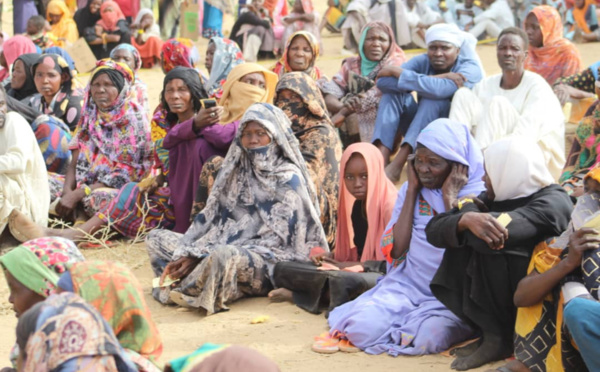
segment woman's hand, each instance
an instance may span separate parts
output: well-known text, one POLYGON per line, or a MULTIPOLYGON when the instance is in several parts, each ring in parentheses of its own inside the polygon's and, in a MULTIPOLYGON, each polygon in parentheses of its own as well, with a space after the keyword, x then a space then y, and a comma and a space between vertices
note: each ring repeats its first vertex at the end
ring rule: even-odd
POLYGON ((553 90, 555 94, 559 100, 561 105, 565 105, 569 100, 570 99, 570 95, 568 90, 565 84, 558 84, 553 87, 553 90))
POLYGON ((460 191, 468 182, 468 167, 462 164, 457 163, 453 163, 452 168, 450 173, 447 177, 443 184, 442 189, 443 198, 446 205, 446 209, 449 210, 457 198, 460 191))
POLYGON ((592 228, 586 228, 584 227, 572 234, 569 239, 569 249, 567 257, 565 260, 571 269, 575 269, 581 265, 583 254, 585 251, 593 249, 600 248, 600 236, 598 231, 592 228))
POLYGON ((162 285, 167 276, 174 280, 180 279, 185 277, 190 274, 197 265, 201 259, 193 257, 182 257, 175 261, 171 262, 166 266, 160 279, 160 285, 162 285))
POLYGON ((195 116, 193 125, 195 131, 198 131, 205 127, 213 125, 220 122, 223 114, 223 106, 216 106, 211 108, 206 109, 202 108, 195 116))
POLYGON ((310 258, 312 262, 315 266, 321 266, 323 262, 327 259, 329 259, 333 258, 334 254, 333 252, 324 252, 317 255, 310 257, 310 258))
POLYGON ((385 66, 377 73, 377 78, 388 77, 400 78, 401 74, 402 74, 403 70, 401 67, 397 66, 385 66))
POLYGON ((63 218, 69 218, 73 216, 75 210, 78 203, 84 198, 85 194, 81 189, 76 189, 68 192, 64 192, 60 200, 57 204, 55 210, 58 215, 63 218))
POLYGON ((463 232, 467 230, 471 231, 476 237, 482 240, 488 245, 490 249, 497 250, 504 248, 504 244, 508 237, 508 230, 504 227, 491 215, 487 213, 468 212, 463 214, 458 223, 458 232, 463 232))
POLYGON ((162 187, 165 182, 165 178, 164 174, 161 173, 153 179, 152 183, 145 190, 141 190, 144 192, 148 195, 151 195, 155 193, 158 188, 162 187))
POLYGON ((362 104, 361 105, 361 100, 365 97, 364 93, 361 93, 357 95, 349 98, 345 100, 344 104, 344 108, 347 110, 347 114, 355 113, 356 112, 360 111, 362 104))
POLYGON ((408 156, 407 161, 407 175, 408 189, 415 191, 419 191, 422 187, 414 166, 414 162, 415 156, 416 155, 412 154, 408 156))

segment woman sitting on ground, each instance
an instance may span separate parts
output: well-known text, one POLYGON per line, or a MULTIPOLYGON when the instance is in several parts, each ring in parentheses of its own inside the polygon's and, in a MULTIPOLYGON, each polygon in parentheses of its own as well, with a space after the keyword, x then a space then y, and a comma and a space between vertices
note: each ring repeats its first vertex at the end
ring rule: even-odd
POLYGON ((273 28, 274 23, 267 9, 263 7, 264 1, 255 1, 250 5, 246 5, 247 11, 241 13, 232 28, 230 35, 231 39, 237 43, 243 51, 244 59, 249 62, 256 62, 260 56, 274 57, 275 39, 273 28))
POLYGON ((576 46, 567 39, 563 37, 562 20, 557 10, 553 7, 549 5, 542 5, 534 8, 528 15, 525 21, 524 27, 529 39, 529 46, 528 53, 525 63, 525 68, 542 76, 551 86, 560 78, 574 74, 580 71, 582 63, 580 55, 576 46))
POLYGON ((138 31, 132 35, 131 43, 138 51, 141 57, 141 66, 144 68, 151 68, 160 61, 160 54, 163 43, 160 34, 160 29, 154 18, 152 10, 146 8, 139 11, 131 28, 138 31))
POLYGON ((108 58, 113 49, 119 44, 131 42, 131 32, 128 24, 118 4, 114 0, 104 1, 100 8, 101 19, 92 27, 87 28, 84 36, 97 60, 108 58))
POLYGON ((364 27, 359 45, 359 56, 345 59, 341 69, 329 82, 324 83, 321 87, 329 113, 335 115, 332 119, 335 125, 340 127, 340 136, 345 147, 355 142, 370 142, 373 136, 376 116, 381 93, 375 84, 375 78, 382 67, 390 65, 399 67, 406 59, 403 51, 395 42, 393 31, 387 24, 380 22, 371 22, 364 27))
POLYGON ((232 68, 240 64, 244 63, 243 54, 235 42, 231 40, 218 37, 214 37, 210 39, 207 49, 205 59, 205 66, 209 74, 209 77, 205 85, 205 88, 210 98, 219 99, 222 95, 223 91, 223 87, 232 68))
POLYGON ((37 53, 37 48, 30 39, 22 35, 15 35, 2 43, 2 49, 0 52, 0 66, 4 68, 0 72, 0 82, 6 85, 9 81, 12 66, 17 59, 19 57, 25 54, 37 53))
MULTIPOLYGON (((567 311, 565 307, 573 297, 569 290, 561 294, 561 290, 571 285, 564 285, 571 281, 577 281, 577 287, 583 281, 582 262, 597 249, 600 240, 597 229, 585 226, 586 222, 594 218, 599 209, 600 177, 600 168, 595 167, 585 177, 585 194, 578 199, 567 230, 558 237, 545 240, 536 246, 527 270, 528 275, 519 282, 514 297, 514 303, 518 308, 515 328, 514 359, 501 368, 505 372, 517 372, 536 369, 547 371, 558 370, 568 372, 595 370, 590 363, 586 369, 584 361, 586 357, 580 351, 595 350, 592 345, 576 345, 566 322, 567 311)), ((576 294, 583 301, 588 301, 590 289, 586 288, 576 294)))
POLYGON ((574 4, 572 8, 567 10, 565 21, 565 36, 568 38, 577 42, 592 42, 600 40, 600 31, 598 23, 596 5, 593 0, 574 0, 574 4))
POLYGON ((553 84, 553 89, 559 100, 561 105, 565 105, 570 100, 574 101, 578 100, 589 99, 595 100, 597 87, 596 88, 596 83, 600 78, 599 72, 600 70, 600 62, 599 60, 585 69, 572 75, 560 78, 553 84))
POLYGON ((29 106, 43 114, 36 119, 31 125, 35 133, 41 148, 49 172, 64 174, 71 158, 68 144, 71 139, 71 132, 79 123, 83 102, 83 93, 75 87, 74 72, 69 66, 65 59, 55 54, 44 54, 32 65, 32 72, 38 93, 31 97, 28 102, 29 106))
POLYGON ((144 293, 140 284, 134 274, 124 264, 105 261, 88 261, 73 264, 66 273, 62 275, 57 284, 59 291, 73 292, 82 298, 96 309, 112 328, 118 341, 133 362, 138 366, 140 371, 149 372, 156 372, 161 371, 155 364, 162 353, 163 347, 161 337, 144 298, 144 293))
POLYGON ((138 73, 142 65, 142 59, 137 49, 130 44, 120 44, 114 48, 110 54, 110 59, 116 62, 121 62, 126 64, 134 74, 134 78, 135 82, 133 83, 132 88, 136 93, 138 102, 144 109, 148 116, 150 111, 147 90, 147 85, 139 78, 138 73))
MULTIPOLYGON (((293 34, 300 31, 306 32, 312 35, 317 39, 317 43, 320 44, 320 31, 319 29, 320 17, 319 13, 314 10, 313 0, 294 0, 292 10, 289 15, 282 18, 282 22, 285 28, 281 40, 282 42, 286 42, 291 36, 293 34)), ((282 49, 280 45, 280 50, 282 49)))
POLYGON ((20 371, 86 371, 137 372, 138 370, 128 357, 116 338, 111 328, 94 307, 75 294, 69 293, 63 293, 49 297, 45 301, 34 306, 21 317, 17 326, 17 343, 20 349, 19 359, 20 371))
POLYGON ((87 0, 86 6, 77 10, 73 18, 77 26, 78 32, 80 37, 84 37, 86 32, 86 28, 93 27, 101 19, 100 12, 100 8, 102 4, 102 0, 87 0))
POLYGON ((336 223, 338 210, 339 164, 342 154, 341 143, 333 125, 328 117, 325 104, 318 86, 310 76, 301 72, 291 72, 284 75, 277 85, 276 92, 275 105, 284 111, 292 123, 292 130, 299 142, 301 151, 312 179, 316 187, 321 215, 321 221, 331 248, 335 246, 336 223))
POLYGON ((328 250, 326 238, 319 220, 318 205, 314 188, 296 141, 290 129, 291 123, 281 110, 269 104, 259 103, 251 106, 243 116, 236 137, 225 159, 205 208, 196 216, 192 225, 184 235, 165 230, 153 230, 147 237, 148 250, 155 275, 161 276, 161 286, 167 280, 182 280, 154 290, 153 297, 164 304, 175 302, 182 306, 204 309, 210 314, 226 310, 229 303, 246 296, 265 296, 272 287, 270 273, 276 263, 282 261, 307 260, 311 249, 318 247, 328 250), (241 234, 238 226, 245 226, 241 234))
POLYGON ((139 182, 133 182, 125 184, 107 207, 80 226, 78 230, 67 230, 62 234, 74 240, 78 240, 106 225, 128 237, 133 238, 156 227, 173 230, 183 234, 190 225, 190 214, 201 170, 205 162, 213 156, 225 156, 238 127, 237 122, 227 125, 217 124, 223 108, 218 107, 203 109, 200 101, 207 98, 198 74, 194 69, 177 67, 166 75, 161 96, 162 106, 166 108, 166 116, 169 127, 165 137, 155 142, 154 149, 155 168, 158 175, 139 182))
MULTIPOLYGON (((67 221, 84 222, 93 216, 103 211, 125 183, 140 181, 149 172, 151 164, 151 146, 148 120, 143 109, 137 102, 132 86, 134 75, 127 65, 109 60, 100 61, 92 73, 86 95, 86 106, 76 133, 70 145, 74 160, 70 163, 65 177, 50 173, 51 200, 59 199, 55 205, 55 214, 67 221)), ((46 234, 72 236, 74 229, 51 229, 46 234)))
POLYGON ((550 237, 556 236, 566 229, 572 209, 572 204, 568 196, 554 180, 547 168, 544 156, 540 148, 531 140, 521 137, 510 137, 498 141, 487 147, 484 153, 486 174, 485 179, 486 191, 477 197, 467 196, 459 201, 456 208, 435 216, 426 227, 427 239, 434 246, 440 248, 443 259, 430 285, 433 294, 455 315, 468 321, 482 337, 472 347, 460 352, 460 356, 452 363, 452 369, 465 370, 478 367, 486 363, 509 357, 513 351, 513 336, 516 312, 513 299, 518 282, 525 276, 534 247, 539 243, 550 237))
POLYGON ((281 78, 286 73, 296 71, 303 72, 307 74, 316 81, 323 77, 323 73, 315 64, 316 60, 319 55, 319 44, 317 39, 311 33, 304 31, 300 31, 291 35, 287 40, 284 51, 280 60, 275 65, 272 70, 281 78))
POLYGON ((37 90, 31 68, 41 55, 37 53, 28 53, 19 56, 12 65, 10 84, 6 86, 6 92, 8 96, 20 101, 26 101, 32 96, 37 93, 37 90))
MULTIPOLYGON (((244 63, 233 68, 228 77, 223 88, 223 93, 219 102, 219 106, 223 107, 219 122, 222 124, 238 124, 240 119, 249 107, 255 103, 267 103, 272 104, 276 89, 277 81, 276 75, 257 64, 251 63, 244 63)), ((192 209, 192 220, 203 209, 207 201, 213 184, 221 167, 224 158, 220 156, 214 156, 205 163, 201 173, 194 203, 192 209)))
POLYGON ((280 288, 268 293, 271 299, 277 301, 287 300, 312 313, 319 313, 323 300, 328 298, 327 308, 329 312, 336 307, 354 299, 367 290, 375 286, 379 277, 386 272, 385 259, 379 245, 385 227, 391 217, 397 194, 397 190, 393 183, 386 177, 381 152, 370 143, 356 143, 347 148, 341 160, 340 191, 335 252, 310 254, 312 262, 283 262, 276 264, 274 272, 274 284, 280 288))
POLYGON ((71 12, 63 0, 52 0, 47 4, 46 18, 51 26, 51 32, 54 37, 54 45, 60 47, 66 47, 75 42, 79 37, 78 29, 71 12))
POLYGON ((383 254, 389 263, 387 273, 376 286, 353 301, 336 308, 330 313, 328 319, 331 330, 328 337, 318 340, 313 346, 314 351, 327 353, 342 350, 359 349, 371 354, 387 353, 393 356, 437 353, 447 349, 453 344, 463 341, 473 334, 471 328, 442 305, 432 294, 429 285, 444 253, 427 243, 425 237, 425 225, 437 214, 451 209, 452 204, 457 198, 474 193, 479 193, 483 188, 483 159, 480 151, 465 125, 445 119, 438 119, 430 124, 418 137, 415 155, 408 164, 408 181, 401 187, 391 218, 386 227, 381 242, 383 254))
MULTIPOLYGON (((84 257, 73 242, 62 238, 52 237, 31 240, 23 243, 4 255, 0 257, 0 265, 3 270, 10 293, 8 302, 12 304, 12 308, 18 318, 22 317, 25 312, 38 303, 43 301, 58 290, 57 284, 61 275, 67 271, 73 263, 84 261, 84 257)), ((18 347, 14 347, 10 354, 11 361, 15 367, 19 351, 18 347)))

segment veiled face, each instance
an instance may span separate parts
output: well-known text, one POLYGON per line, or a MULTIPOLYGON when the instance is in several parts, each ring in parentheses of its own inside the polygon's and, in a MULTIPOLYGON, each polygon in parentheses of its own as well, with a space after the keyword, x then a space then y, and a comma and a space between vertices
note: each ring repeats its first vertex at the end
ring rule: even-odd
POLYGON ((421 146, 416 149, 415 154, 414 167, 420 182, 423 187, 430 189, 441 189, 452 168, 451 167, 451 163, 427 148, 421 146))
POLYGON ((256 72, 254 73, 250 73, 243 76, 240 80, 240 82, 248 84, 253 85, 262 89, 266 89, 266 80, 264 74, 260 72, 256 72))
POLYGON ((271 141, 267 131, 261 124, 255 121, 249 121, 245 126, 242 131, 241 136, 241 141, 242 147, 248 149, 252 149, 267 146, 271 141))

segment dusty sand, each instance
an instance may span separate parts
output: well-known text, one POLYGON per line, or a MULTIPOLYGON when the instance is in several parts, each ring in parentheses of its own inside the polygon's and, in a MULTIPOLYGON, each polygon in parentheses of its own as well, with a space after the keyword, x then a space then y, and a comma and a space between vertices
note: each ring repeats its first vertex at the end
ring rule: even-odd
MULTIPOLYGON (((88 251, 84 252, 88 259, 98 258, 124 262, 132 268, 144 287, 147 301, 160 330, 164 343, 163 362, 190 352, 206 342, 240 344, 256 349, 276 361, 283 371, 323 371, 336 369, 349 372, 369 370, 380 371, 402 368, 403 371, 450 371, 451 358, 439 355, 393 358, 386 355, 372 356, 365 353, 322 355, 310 351, 313 338, 328 329, 326 320, 323 315, 312 315, 290 304, 272 304, 265 298, 245 299, 232 304, 230 311, 207 317, 197 312, 174 307, 161 306, 150 295, 152 273, 144 244, 134 246, 123 246, 109 250, 88 251), (250 320, 261 315, 267 315, 271 318, 265 324, 251 325, 250 320)), ((0 280, 0 348, 1 366, 8 365, 8 353, 15 340, 14 331, 17 321, 8 302, 8 291, 5 280, 0 280)), ((318 60, 318 65, 330 77, 338 70, 344 57, 338 55, 342 45, 341 36, 324 33, 324 55, 318 60)), ((152 108, 157 104, 162 85, 163 73, 157 68, 141 71, 140 76, 149 86, 149 95, 152 108)), ((478 50, 488 75, 500 72, 496 62, 494 45, 481 45, 478 50)), ((579 45, 585 66, 596 61, 600 50, 600 43, 579 45)), ((12 29, 10 12, 3 15, 5 30, 12 29)), ((206 40, 201 40, 199 46, 202 56, 206 49, 206 40)), ((482 371, 502 363, 496 363, 473 371, 482 371)), ((274 61, 260 62, 267 67, 273 66, 274 61)))

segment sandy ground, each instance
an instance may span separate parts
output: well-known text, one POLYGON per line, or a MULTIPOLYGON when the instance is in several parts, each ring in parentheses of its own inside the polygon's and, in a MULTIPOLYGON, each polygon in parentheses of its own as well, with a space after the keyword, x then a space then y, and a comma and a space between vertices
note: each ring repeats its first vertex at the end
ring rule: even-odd
MULTIPOLYGON (((88 259, 104 259, 122 261, 131 267, 143 285, 147 300, 164 341, 163 362, 190 352, 205 342, 242 344, 260 351, 278 363, 282 371, 324 371, 334 369, 350 372, 367 370, 380 371, 401 368, 405 371, 423 372, 428 371, 449 371, 452 359, 439 355, 393 358, 386 355, 372 356, 365 353, 322 355, 310 351, 313 338, 328 329, 326 320, 323 315, 312 315, 290 304, 272 304, 265 298, 245 299, 232 304, 230 311, 207 317, 195 311, 159 305, 150 295, 152 273, 144 244, 133 246, 124 245, 110 250, 84 251, 88 259), (265 324, 250 325, 251 320, 260 315, 268 315, 269 319, 265 324)), ((0 366, 8 363, 8 353, 14 342, 14 331, 17 321, 8 302, 8 291, 5 280, 0 281, 0 366)), ((339 54, 342 44, 341 36, 326 34, 323 39, 324 51, 318 62, 319 67, 330 77, 338 70, 343 59, 339 54)), ((151 106, 156 106, 162 86, 163 73, 157 68, 141 71, 140 76, 148 85, 151 106)), ((488 75, 500 72, 496 62, 495 45, 481 45, 478 50, 488 75)), ((600 50, 600 44, 586 44, 579 47, 586 66, 596 61, 600 50)), ((10 12, 3 15, 5 30, 12 29, 10 12)), ((201 40, 199 46, 202 56, 206 49, 206 40, 201 40)), ((497 363, 474 370, 482 371, 502 363, 497 363)), ((267 67, 273 66, 274 61, 261 62, 267 67)))

